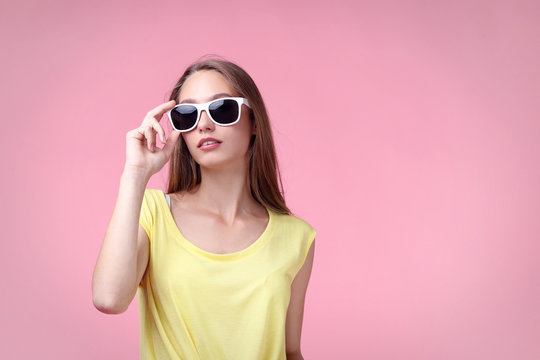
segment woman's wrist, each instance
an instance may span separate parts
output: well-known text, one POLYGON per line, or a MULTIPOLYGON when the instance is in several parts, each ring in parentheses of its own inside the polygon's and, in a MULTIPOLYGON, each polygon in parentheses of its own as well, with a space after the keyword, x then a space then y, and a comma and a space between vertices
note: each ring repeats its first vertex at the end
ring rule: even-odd
POLYGON ((124 179, 128 181, 133 181, 137 183, 144 183, 144 187, 146 184, 149 180, 151 176, 148 173, 145 169, 143 169, 136 167, 125 165, 122 175, 122 179, 124 179))

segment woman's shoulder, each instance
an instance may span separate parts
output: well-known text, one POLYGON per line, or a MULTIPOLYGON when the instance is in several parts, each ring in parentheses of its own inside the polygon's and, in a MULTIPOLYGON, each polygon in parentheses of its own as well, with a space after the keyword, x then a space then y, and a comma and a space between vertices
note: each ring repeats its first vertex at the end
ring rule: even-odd
POLYGON ((143 199, 143 203, 146 203, 145 202, 149 205, 159 206, 163 203, 161 202, 166 200, 168 204, 171 200, 171 198, 176 194, 174 193, 167 193, 167 192, 160 189, 154 188, 146 188, 144 192, 143 199))
POLYGON ((160 189, 154 188, 147 188, 146 187, 145 192, 150 193, 164 193, 164 191, 160 189))
POLYGON ((165 192, 163 190, 155 188, 146 188, 144 192, 144 197, 150 199, 154 199, 159 196, 164 196, 165 192))
POLYGON ((290 214, 277 214, 279 221, 287 226, 296 228, 304 230, 311 231, 314 229, 311 224, 302 217, 298 216, 300 215, 290 214))

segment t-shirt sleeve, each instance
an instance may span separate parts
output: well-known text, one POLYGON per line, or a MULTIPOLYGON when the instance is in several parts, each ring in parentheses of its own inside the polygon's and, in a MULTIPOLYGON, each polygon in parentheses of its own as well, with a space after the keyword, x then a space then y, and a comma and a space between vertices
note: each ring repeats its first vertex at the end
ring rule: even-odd
POLYGON ((310 249, 315 239, 317 232, 311 225, 304 221, 303 220, 302 233, 302 237, 300 253, 298 258, 299 260, 298 264, 295 269, 293 279, 304 265, 306 259, 310 249))
POLYGON ((306 225, 306 230, 305 234, 306 238, 305 244, 304 251, 301 264, 303 265, 313 242, 317 233, 317 232, 311 225, 307 224, 306 225))
POLYGON ((152 229, 154 221, 151 209, 151 198, 150 189, 145 189, 140 212, 139 223, 145 230, 147 234, 149 239, 151 239, 152 229))

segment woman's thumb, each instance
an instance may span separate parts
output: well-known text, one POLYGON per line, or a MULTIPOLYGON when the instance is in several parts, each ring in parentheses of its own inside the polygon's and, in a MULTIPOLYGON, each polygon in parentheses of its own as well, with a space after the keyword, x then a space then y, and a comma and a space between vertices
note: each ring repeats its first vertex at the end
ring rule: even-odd
POLYGON ((165 146, 164 146, 163 150, 167 153, 172 152, 172 151, 176 144, 181 134, 179 131, 173 130, 169 135, 166 140, 165 146))

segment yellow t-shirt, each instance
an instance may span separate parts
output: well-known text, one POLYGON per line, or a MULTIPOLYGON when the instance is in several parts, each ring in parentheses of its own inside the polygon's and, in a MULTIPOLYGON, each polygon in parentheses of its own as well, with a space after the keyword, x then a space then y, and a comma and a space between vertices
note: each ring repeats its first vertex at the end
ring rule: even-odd
POLYGON ((286 359, 285 344, 285 325, 292 281, 302 266, 317 231, 305 221, 292 215, 283 215, 267 209, 270 216, 267 226, 259 238, 247 248, 237 252, 226 254, 211 253, 201 249, 183 237, 175 222, 163 191, 156 189, 145 189, 139 222, 146 231, 150 241, 150 251, 148 268, 137 290, 140 326, 140 359, 231 360, 286 359))

